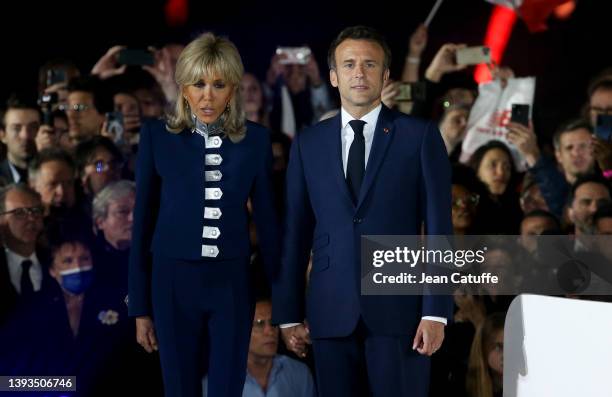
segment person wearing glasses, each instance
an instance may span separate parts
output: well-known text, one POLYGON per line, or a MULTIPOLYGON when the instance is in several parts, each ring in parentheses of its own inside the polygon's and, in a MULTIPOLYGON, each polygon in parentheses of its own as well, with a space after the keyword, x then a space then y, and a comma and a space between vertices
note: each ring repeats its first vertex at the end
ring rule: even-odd
POLYGON ((105 126, 105 114, 113 111, 114 107, 112 97, 103 89, 102 84, 96 77, 90 76, 86 77, 78 77, 70 81, 68 85, 68 93, 67 102, 64 109, 68 117, 69 129, 68 133, 70 141, 73 146, 93 136, 100 134, 105 126))
POLYGON ((109 138, 102 136, 95 136, 78 144, 75 150, 75 160, 77 171, 77 176, 89 205, 95 195, 111 182, 117 181, 121 178, 123 162, 123 155, 116 145, 109 138))
POLYGON ((203 367, 208 369, 208 393, 212 396, 236 397, 241 395, 245 378, 248 349, 254 306, 251 290, 249 259, 250 254, 247 201, 251 202, 260 250, 269 277, 273 276, 279 260, 279 239, 271 178, 272 154, 269 130, 246 120, 240 93, 240 84, 244 69, 238 50, 229 40, 207 33, 193 40, 179 56, 175 76, 180 95, 173 115, 167 119, 146 122, 141 130, 136 172, 136 201, 129 269, 129 315, 136 317, 137 341, 149 352, 159 349, 166 396, 201 397, 203 367))
MULTIPOLYGON (((279 340, 279 327, 272 324, 272 303, 267 297, 259 297, 256 304, 249 346, 246 380, 241 397, 276 396, 309 397, 315 397, 314 383, 308 367, 304 364, 287 356, 277 353, 279 340)), ((203 384, 204 396, 213 396, 206 393, 208 380, 206 377, 203 384)))
POLYGON ((46 257, 37 243, 40 235, 43 230, 43 215, 44 211, 39 194, 24 183, 9 185, 0 189, 0 234, 2 238, 4 249, 0 254, 0 325, 21 300, 30 298, 42 289, 48 280, 46 257))

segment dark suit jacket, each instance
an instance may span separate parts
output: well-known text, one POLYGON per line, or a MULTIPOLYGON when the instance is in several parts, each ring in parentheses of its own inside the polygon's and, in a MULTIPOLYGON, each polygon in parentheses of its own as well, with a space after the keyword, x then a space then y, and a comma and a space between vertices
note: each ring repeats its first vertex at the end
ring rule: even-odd
POLYGON ((355 328, 360 316, 374 333, 386 335, 414 334, 422 316, 440 316, 450 319, 452 315, 452 296, 360 296, 360 235, 420 235, 423 221, 428 235, 452 235, 450 166, 442 139, 435 125, 388 109, 383 105, 376 125, 374 137, 357 205, 353 203, 346 183, 341 156, 341 114, 298 133, 293 143, 287 173, 287 210, 281 271, 274 295, 273 314, 274 321, 280 323, 302 322, 307 317, 312 337, 340 337, 349 335, 355 328), (304 277, 311 247, 313 251, 313 261, 306 301, 304 306, 304 277))
POLYGON ((203 137, 188 130, 175 134, 168 132, 163 121, 159 120, 144 125, 141 131, 136 173, 137 191, 129 269, 129 311, 132 316, 150 315, 151 252, 170 258, 198 261, 248 260, 250 253, 248 225, 247 199, 251 199, 259 244, 269 275, 273 274, 279 259, 280 246, 271 179, 272 155, 269 131, 258 124, 247 122, 247 130, 245 138, 236 144, 224 137, 220 147, 215 149, 207 148, 203 137), (215 240, 203 239, 203 226, 217 227, 220 233, 215 240), (202 245, 215 245, 220 253, 214 258, 202 256, 202 245), (204 207, 221 209, 220 219, 204 219, 204 207), (205 165, 205 156, 209 154, 218 154, 223 158, 220 165, 205 165), (205 181, 205 171, 218 170, 223 174, 220 181, 205 181), (205 190, 209 188, 219 188, 222 192, 220 199, 205 199, 205 190))

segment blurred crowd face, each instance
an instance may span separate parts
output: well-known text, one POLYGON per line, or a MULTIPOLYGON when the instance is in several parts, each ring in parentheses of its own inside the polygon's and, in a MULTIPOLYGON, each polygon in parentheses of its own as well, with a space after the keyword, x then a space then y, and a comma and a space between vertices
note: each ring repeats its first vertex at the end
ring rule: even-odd
POLYGON ((512 162, 507 153, 500 149, 494 148, 486 152, 480 163, 477 174, 479 179, 487 186, 490 193, 494 195, 501 195, 505 192, 511 176, 512 162))
POLYGON ((272 313, 272 308, 270 302, 258 302, 256 306, 254 319, 250 342, 249 349, 249 354, 258 358, 265 358, 272 359, 277 353, 279 331, 277 326, 271 325, 272 313))
POLYGON ((520 205, 523 212, 525 214, 529 213, 535 210, 540 210, 549 211, 549 208, 539 186, 535 183, 529 187, 521 193, 520 201, 520 205))
POLYGON ((69 131, 70 138, 76 142, 80 142, 100 133, 104 119, 104 115, 100 114, 94 105, 94 97, 90 92, 77 91, 69 93, 67 103, 67 108, 66 112, 68 117, 69 131))
POLYGON ((263 106, 263 93, 260 85, 256 77, 249 73, 245 73, 241 81, 240 88, 243 103, 243 107, 250 121, 254 121, 256 122, 259 120, 251 120, 252 115, 257 115, 261 110, 263 106))
POLYGON ((154 94, 152 90, 146 89, 140 89, 133 92, 140 104, 140 108, 142 117, 149 118, 154 118, 156 119, 162 117, 164 114, 164 103, 154 94))
POLYGON ((560 138, 559 146, 555 151, 555 155, 557 160, 562 167, 565 173, 574 178, 579 175, 587 173, 594 168, 594 159, 591 146, 591 133, 585 129, 577 129, 563 134, 560 138))
POLYGON ((569 210, 569 218, 575 224, 575 234, 593 234, 593 223, 592 218, 598 207, 609 202, 610 202, 610 195, 607 188, 599 183, 593 182, 588 182, 580 185, 576 190, 574 199, 569 210))
POLYGON ((523 219, 520 226, 520 232, 521 236, 519 240, 520 244, 530 253, 534 253, 537 248, 537 239, 534 237, 540 235, 547 230, 556 230, 557 226, 555 222, 548 217, 540 216, 532 216, 523 219))
POLYGON ((593 127, 595 127, 597 123, 597 116, 601 114, 612 114, 612 90, 605 88, 601 88, 594 91, 590 98, 589 104, 590 116, 590 120, 593 127))
POLYGON ((132 236, 133 214, 135 203, 135 194, 129 194, 125 196, 110 201, 107 210, 106 218, 96 220, 98 229, 102 231, 106 241, 115 248, 123 250, 129 248, 132 236))
POLYGON ((114 111, 122 113, 124 120, 124 127, 128 130, 132 130, 132 126, 128 124, 133 124, 140 119, 140 106, 137 98, 131 95, 123 93, 119 93, 114 95, 113 99, 114 105, 114 111))
POLYGON ((452 186, 452 219, 453 227, 456 232, 464 232, 472 225, 474 218, 479 198, 477 194, 470 192, 465 186, 454 184, 452 186))
POLYGON ((3 142, 7 147, 7 154, 9 161, 21 167, 25 167, 28 160, 34 156, 36 152, 35 138, 41 123, 40 116, 37 110, 33 109, 10 109, 6 112, 4 120, 5 130, 0 130, 0 136, 3 142))
POLYGON ((456 142, 462 139, 465 133, 469 112, 465 109, 454 109, 445 113, 439 127, 442 135, 445 139, 452 142, 456 142))
POLYGON ((92 195, 96 194, 111 182, 119 180, 121 176, 121 169, 117 159, 107 150, 103 147, 98 147, 93 153, 90 160, 83 170, 83 174, 81 177, 81 182, 86 193, 92 195))
POLYGON ((49 272, 54 279, 61 285, 63 285, 62 278, 62 273, 67 271, 79 269, 84 270, 91 269, 93 265, 92 258, 90 251, 88 248, 79 242, 68 242, 61 245, 54 254, 52 264, 49 272))
POLYGON ((384 52, 381 46, 371 41, 347 39, 340 43, 335 51, 335 57, 336 67, 330 71, 330 78, 332 86, 337 87, 340 94, 342 105, 350 114, 364 115, 381 103, 381 94, 384 83, 389 78, 389 70, 384 67, 384 52))
POLYGON ((25 192, 14 189, 6 193, 5 204, 5 212, 11 212, 0 216, 0 224, 2 227, 2 234, 4 242, 9 249, 15 246, 27 246, 34 247, 38 237, 43 229, 43 211, 41 202, 37 197, 25 192))
POLYGON ((53 160, 43 163, 35 179, 30 181, 32 186, 41 196, 43 204, 49 208, 57 208, 61 207, 68 208, 72 208, 75 203, 74 171, 69 165, 62 161, 53 160))
POLYGON ((183 93, 189 105, 191 112, 193 112, 201 122, 208 124, 215 123, 223 113, 231 100, 233 92, 233 86, 227 82, 220 75, 213 75, 211 76, 203 76, 197 83, 183 87, 183 93))
POLYGON ((503 359, 504 337, 504 333, 503 329, 495 331, 495 335, 492 339, 492 346, 489 346, 487 357, 487 363, 494 376, 502 377, 503 373, 503 359))
POLYGON ((601 218, 597 221, 596 228, 596 233, 602 235, 612 235, 612 218, 608 217, 603 217, 605 218, 601 218))
POLYGON ((284 74, 287 86, 289 90, 292 94, 297 94, 304 91, 306 88, 307 77, 303 65, 293 64, 289 65, 285 65, 285 72, 284 74))

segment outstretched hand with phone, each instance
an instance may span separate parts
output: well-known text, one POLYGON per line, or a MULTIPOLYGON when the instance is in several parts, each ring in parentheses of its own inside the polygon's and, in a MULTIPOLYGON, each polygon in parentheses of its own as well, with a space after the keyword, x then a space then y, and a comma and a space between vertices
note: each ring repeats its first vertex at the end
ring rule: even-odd
POLYGON ((465 69, 468 65, 461 65, 456 62, 456 53, 458 49, 465 48, 466 44, 459 44, 447 43, 440 48, 434 57, 427 69, 425 75, 426 79, 436 83, 440 81, 445 74, 465 69))
POLYGON ((152 75, 161 87, 165 97, 168 102, 175 102, 178 97, 178 87, 174 80, 174 75, 176 66, 172 58, 169 47, 163 47, 162 49, 158 50, 152 47, 148 49, 154 53, 155 62, 153 66, 145 65, 141 67, 152 75))
POLYGON ((97 76, 101 79, 104 80, 116 75, 123 74, 128 66, 124 65, 119 66, 118 59, 119 53, 127 47, 118 45, 112 47, 99 59, 91 70, 91 74, 97 76))
POLYGON ((508 123, 507 126, 508 131, 506 136, 508 141, 515 146, 525 159, 529 167, 533 167, 540 157, 540 151, 537 142, 537 137, 534 131, 533 125, 530 119, 528 126, 519 123, 513 122, 508 123))

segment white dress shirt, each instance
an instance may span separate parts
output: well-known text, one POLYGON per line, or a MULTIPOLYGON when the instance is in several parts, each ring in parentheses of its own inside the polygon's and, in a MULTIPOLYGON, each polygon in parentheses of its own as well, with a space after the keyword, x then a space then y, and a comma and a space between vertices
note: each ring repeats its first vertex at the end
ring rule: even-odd
MULTIPOLYGON (((351 121, 356 119, 343 108, 341 108, 341 135, 342 157, 344 174, 346 178, 349 149, 354 139, 355 134, 349 123, 351 121)), ((361 118, 359 120, 367 122, 364 126, 363 131, 365 142, 365 165, 367 170, 367 164, 374 136, 377 121, 383 104, 379 104, 379 105, 361 118)), ((443 317, 431 316, 423 316, 422 319, 440 322, 446 325, 447 323, 447 319, 443 317)), ((287 328, 300 324, 298 323, 280 324, 280 328, 287 328)))
POLYGON ((41 287, 43 275, 43 271, 35 252, 28 257, 23 257, 20 255, 13 252, 6 247, 5 250, 8 267, 11 282, 17 292, 21 295, 21 288, 22 262, 25 260, 30 260, 32 264, 29 270, 29 274, 33 287, 34 291, 39 291, 41 287))

